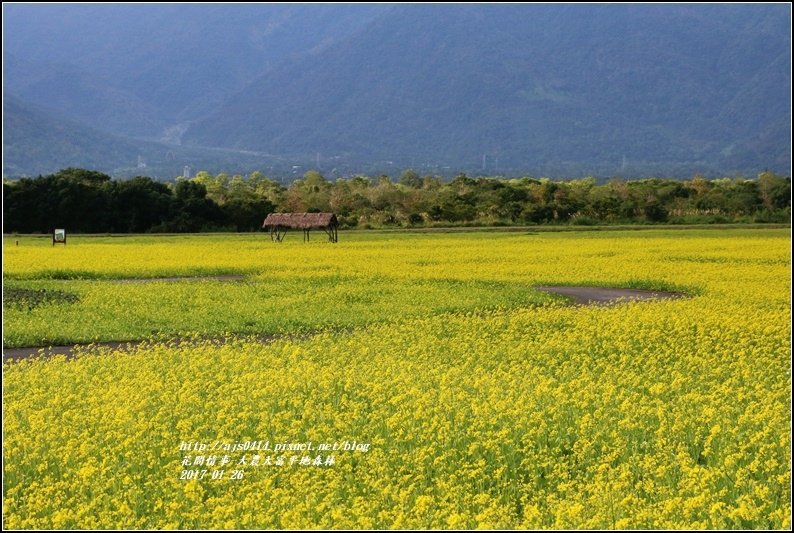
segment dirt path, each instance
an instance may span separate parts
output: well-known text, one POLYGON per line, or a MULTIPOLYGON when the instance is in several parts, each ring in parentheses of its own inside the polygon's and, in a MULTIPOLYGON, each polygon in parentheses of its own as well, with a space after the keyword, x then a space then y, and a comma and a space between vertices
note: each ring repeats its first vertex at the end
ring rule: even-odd
POLYGON ((679 293, 633 289, 590 287, 556 286, 545 286, 543 287, 535 287, 536 290, 543 292, 562 295, 571 298, 574 303, 581 305, 596 305, 603 306, 623 300, 644 300, 677 299, 686 297, 686 295, 679 293))
MULTIPOLYGON (((89 344, 79 344, 39 347, 3 348, 3 362, 12 362, 31 357, 41 352, 46 357, 58 355, 64 355, 68 358, 73 357, 78 350, 85 352, 100 351, 107 348, 123 352, 130 352, 146 342, 158 342, 156 341, 111 341, 89 344)), ((186 340, 174 339, 161 341, 180 346, 209 342, 219 345, 225 343, 228 339, 217 337, 219 338, 207 338, 196 340, 190 339, 186 340)), ((269 343, 281 339, 296 339, 308 337, 309 333, 302 335, 262 335, 253 337, 240 335, 239 338, 253 338, 262 343, 269 343)))
MULTIPOLYGON (((648 300, 684 298, 686 295, 678 293, 632 289, 588 287, 552 286, 534 287, 538 291, 566 296, 571 298, 574 303, 581 305, 592 305, 603 306, 623 300, 648 300)), ((62 354, 72 358, 77 349, 84 350, 88 345, 79 345, 15 348, 3 348, 3 362, 14 361, 34 356, 41 351, 47 356, 62 354)), ((98 348, 110 348, 122 351, 130 351, 140 345, 142 341, 117 342, 96 343, 92 345, 98 348)), ((261 342, 271 342, 280 338, 295 338, 308 336, 271 335, 256 337, 261 342)), ((224 339, 208 339, 221 343, 224 339)), ((135 280, 135 282, 144 282, 149 280, 135 280)), ((232 280, 235 276, 223 277, 232 280)), ((133 280, 123 280, 127 282, 133 282, 133 280)), ((181 280, 186 278, 173 278, 181 280)), ((177 345, 181 341, 176 340, 177 345)))
MULTIPOLYGON (((74 356, 75 352, 77 348, 85 348, 90 345, 84 344, 40 347, 7 348, 3 348, 3 362, 10 362, 34 356, 41 351, 47 357, 58 355, 74 356)), ((128 351, 142 342, 135 341, 133 342, 105 342, 92 344, 98 348, 108 348, 117 349, 123 351, 128 351)))

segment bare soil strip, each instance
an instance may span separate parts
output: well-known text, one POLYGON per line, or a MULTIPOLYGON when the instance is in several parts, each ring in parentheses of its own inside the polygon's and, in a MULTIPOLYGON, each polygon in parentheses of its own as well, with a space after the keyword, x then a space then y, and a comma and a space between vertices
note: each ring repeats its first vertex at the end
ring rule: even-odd
MULTIPOLYGON (((603 306, 626 300, 651 300, 683 298, 687 296, 680 293, 634 289, 609 288, 595 287, 545 286, 534 288, 539 291, 570 297, 575 304, 603 306)), ((3 348, 3 362, 10 362, 34 356, 41 352, 46 356, 63 355, 72 358, 77 351, 85 351, 90 347, 98 349, 109 348, 121 351, 131 351, 145 342, 152 341, 118 341, 89 344, 80 344, 65 346, 31 347, 17 348, 3 348)), ((279 339, 307 338, 310 334, 305 335, 265 335, 256 337, 260 342, 267 343, 279 339)), ((125 280, 116 280, 122 282, 139 282, 172 280, 209 279, 207 278, 155 278, 157 279, 125 280)), ((240 280, 243 276, 219 276, 211 279, 240 280)), ((178 345, 197 341, 189 340, 185 341, 177 339, 170 341, 178 345)), ((222 344, 226 340, 219 338, 209 340, 222 344)))
POLYGON ((92 345, 86 344, 81 344, 57 346, 35 347, 11 348, 3 348, 3 362, 11 362, 35 356, 41 353, 46 357, 58 355, 65 355, 70 358, 74 356, 75 352, 79 349, 85 350, 88 346, 92 346, 98 349, 105 348, 117 349, 121 351, 129 351, 135 346, 142 343, 142 341, 134 341, 130 342, 108 342, 96 343, 92 345))
POLYGON ((569 297, 577 305, 591 305, 602 306, 629 300, 645 300, 678 299, 688 297, 684 294, 672 292, 634 289, 592 287, 555 286, 535 287, 538 291, 569 297))
MULTIPOLYGON (((100 342, 89 344, 80 344, 38 347, 3 348, 3 362, 13 362, 43 354, 44 358, 63 354, 68 358, 74 357, 77 352, 85 353, 100 352, 109 349, 121 352, 131 352, 143 344, 163 342, 178 347, 209 342, 219 346, 229 341, 229 338, 218 338, 185 339, 130 341, 116 341, 100 342)), ((277 340, 298 339, 310 336, 308 333, 303 335, 262 335, 253 337, 241 335, 233 338, 254 338, 261 343, 269 343, 277 340)))

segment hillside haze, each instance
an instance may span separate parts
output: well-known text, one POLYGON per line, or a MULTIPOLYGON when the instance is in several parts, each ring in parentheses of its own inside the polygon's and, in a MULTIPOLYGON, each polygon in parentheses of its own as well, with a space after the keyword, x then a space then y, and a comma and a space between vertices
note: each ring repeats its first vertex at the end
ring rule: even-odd
POLYGON ((288 151, 318 152, 352 157, 423 161, 472 167, 499 157, 502 167, 553 171, 590 166, 616 170, 625 165, 662 170, 680 165, 711 170, 751 170, 756 164, 788 168, 790 157, 789 53, 785 12, 748 6, 543 5, 455 6, 406 6, 390 12, 353 37, 318 54, 278 68, 250 86, 220 110, 188 131, 187 138, 197 143, 281 152, 288 151))
POLYGON ((4 30, 4 76, 9 89, 38 105, 56 107, 71 118, 109 129, 115 133, 154 136, 161 134, 164 127, 195 118, 215 110, 221 102, 272 66, 293 55, 326 45, 385 9, 378 6, 237 5, 207 4, 52 4, 4 6, 4 16, 8 17, 4 30))
MULTIPOLYGON (((280 161, 321 170, 366 168, 471 171, 544 174, 552 176, 631 175, 755 174, 766 169, 789 174, 791 136, 790 7, 786 5, 268 5, 4 5, 4 86, 19 99, 18 112, 31 108, 110 134, 192 147, 191 153, 211 148, 255 152, 280 161)), ((37 139, 8 126, 4 118, 6 145, 33 147, 37 139)), ((36 168, 34 152, 15 151, 14 171, 36 168)), ((118 165, 109 158, 102 170, 111 171, 118 165)))

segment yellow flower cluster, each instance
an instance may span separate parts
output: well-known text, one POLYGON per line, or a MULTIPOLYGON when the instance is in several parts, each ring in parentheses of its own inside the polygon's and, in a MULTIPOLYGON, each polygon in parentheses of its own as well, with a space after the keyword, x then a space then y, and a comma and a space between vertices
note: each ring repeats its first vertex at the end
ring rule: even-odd
MULTIPOLYGON (((360 326, 395 316, 406 318, 456 311, 477 311, 485 308, 520 307, 553 300, 548 295, 535 292, 530 283, 445 275, 420 275, 419 266, 402 266, 396 263, 415 246, 409 239, 375 236, 363 242, 354 238, 339 248, 323 243, 286 242, 278 247, 258 236, 216 236, 125 238, 73 238, 68 248, 47 246, 43 238, 4 248, 7 285, 34 291, 50 291, 75 295, 74 301, 34 306, 4 305, 4 346, 11 347, 144 339, 154 334, 168 338, 196 333, 205 335, 297 333, 325 328, 344 328, 360 326)), ((458 239, 454 241, 468 248, 472 239, 458 239)), ((432 255, 431 242, 424 242, 424 251, 432 255)))
POLYGON ((462 282, 445 305, 402 316, 382 311, 365 327, 267 343, 231 336, 226 343, 148 343, 127 354, 113 351, 26 361, 4 365, 4 526, 11 528, 353 528, 789 529, 791 525, 790 239, 787 230, 695 231, 650 231, 535 234, 358 235, 337 245, 268 246, 237 236, 238 256, 224 257, 235 247, 218 237, 87 243, 52 250, 42 246, 6 248, 6 274, 17 281, 45 276, 94 278, 244 272, 258 283, 287 283, 290 276, 340 275, 365 280, 372 291, 436 280, 462 282), (690 299, 627 303, 606 307, 573 307, 543 296, 526 305, 458 306, 470 283, 586 284, 685 289, 690 299), (312 443, 308 452, 274 452, 275 443, 312 443), (333 464, 301 464, 302 455, 334 457, 333 464), (283 454, 283 466, 265 462, 283 454))

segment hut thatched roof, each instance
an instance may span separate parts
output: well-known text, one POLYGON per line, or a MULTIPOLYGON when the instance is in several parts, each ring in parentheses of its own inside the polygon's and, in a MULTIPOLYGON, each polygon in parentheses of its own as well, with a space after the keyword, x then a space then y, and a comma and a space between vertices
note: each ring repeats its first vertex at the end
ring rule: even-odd
POLYGON ((290 228, 306 229, 316 227, 325 227, 338 225, 336 216, 332 213, 272 213, 267 215, 263 223, 263 227, 272 226, 280 226, 290 228))

